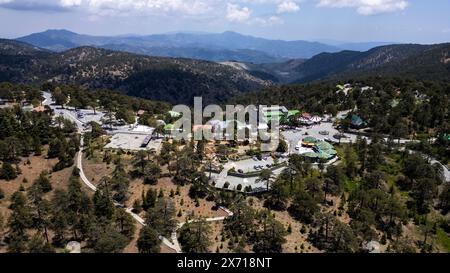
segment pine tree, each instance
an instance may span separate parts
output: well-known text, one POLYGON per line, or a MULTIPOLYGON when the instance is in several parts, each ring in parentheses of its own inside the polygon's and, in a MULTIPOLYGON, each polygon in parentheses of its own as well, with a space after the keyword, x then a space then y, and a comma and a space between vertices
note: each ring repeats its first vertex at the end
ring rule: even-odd
POLYGON ((0 179, 3 179, 9 181, 14 179, 17 178, 18 174, 17 170, 8 162, 4 162, 1 169, 0 170, 0 179))
POLYGON ((131 215, 127 213, 124 209, 116 209, 115 215, 114 218, 116 225, 120 233, 131 239, 133 236, 136 228, 135 227, 135 222, 131 215))
POLYGON ((9 208, 13 211, 12 212, 8 220, 8 226, 9 230, 8 237, 9 244, 8 245, 8 251, 18 253, 26 251, 26 242, 28 238, 26 230, 32 226, 32 215, 28 203, 26 196, 20 191, 13 194, 11 198, 11 204, 9 208))
POLYGON ((111 197, 102 191, 98 190, 99 191, 96 191, 93 197, 93 200, 95 215, 99 217, 103 217, 107 219, 111 220, 114 214, 114 212, 115 208, 113 203, 111 197))
POLYGON ((177 226, 177 222, 175 218, 176 211, 174 205, 171 201, 166 200, 163 198, 159 198, 154 207, 149 209, 147 212, 146 224, 154 229, 164 236, 170 236, 177 226))
POLYGON ((141 230, 138 241, 137 242, 137 246, 140 253, 144 253, 146 254, 153 253, 159 253, 160 251, 160 244, 161 242, 157 231, 150 227, 146 226, 141 230))
POLYGON ((211 233, 211 229, 210 224, 203 219, 200 219, 184 225, 179 232, 179 241, 182 247, 184 253, 204 253, 208 252, 211 245, 212 244, 210 239, 211 233))

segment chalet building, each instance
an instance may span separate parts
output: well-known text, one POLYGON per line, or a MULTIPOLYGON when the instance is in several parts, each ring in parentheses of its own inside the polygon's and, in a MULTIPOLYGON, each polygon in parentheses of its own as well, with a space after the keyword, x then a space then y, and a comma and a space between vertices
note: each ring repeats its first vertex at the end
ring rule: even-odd
POLYGON ((352 115, 351 120, 351 124, 352 128, 357 129, 361 129, 367 126, 367 124, 362 118, 357 115, 352 115))

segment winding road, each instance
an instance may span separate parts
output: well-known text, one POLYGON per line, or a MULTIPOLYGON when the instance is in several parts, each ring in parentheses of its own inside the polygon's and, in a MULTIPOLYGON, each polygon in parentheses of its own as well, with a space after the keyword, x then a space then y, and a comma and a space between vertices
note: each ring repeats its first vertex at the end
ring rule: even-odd
MULTIPOLYGON (((79 174, 82 181, 91 191, 95 192, 99 189, 87 178, 84 172, 82 163, 83 157, 83 153, 84 141, 83 136, 85 132, 84 123, 77 119, 69 110, 56 107, 50 93, 46 92, 43 92, 44 96, 43 104, 48 106, 55 111, 55 114, 61 115, 70 120, 74 121, 77 125, 78 131, 81 135, 80 146, 80 150, 77 155, 76 165, 79 170, 79 174)), ((187 223, 179 223, 176 230, 171 234, 171 241, 163 236, 158 236, 164 245, 173 250, 177 253, 183 253, 177 237, 177 231, 187 223)), ((137 222, 142 226, 146 226, 145 220, 141 217, 133 212, 133 208, 126 208, 125 211, 137 222)), ((233 215, 231 211, 223 207, 219 207, 229 215, 226 217, 222 217, 210 218, 204 219, 208 222, 224 221, 227 218, 233 215)), ((114 206, 123 207, 123 205, 117 202, 114 202, 114 206)), ((188 221, 189 224, 194 221, 188 221)))
MULTIPOLYGON (((76 165, 79 170, 79 174, 82 181, 91 191, 97 191, 97 187, 87 178, 84 172, 82 163, 83 157, 83 146, 84 148, 83 136, 85 132, 84 127, 84 123, 77 119, 69 110, 56 107, 50 93, 46 92, 43 92, 44 96, 43 104, 48 106, 55 111, 55 113, 63 116, 68 119, 73 121, 77 124, 78 130, 81 136, 80 146, 80 150, 77 155, 76 165)), ((192 220, 185 223, 179 223, 177 228, 171 235, 171 240, 168 239, 162 236, 159 237, 163 244, 177 253, 183 253, 177 237, 177 231, 181 228, 187 223, 190 223, 196 220, 192 220)), ((204 219, 208 222, 212 222, 223 221, 229 217, 233 216, 232 212, 226 208, 220 206, 220 209, 226 212, 228 216, 204 219)), ((134 213, 132 208, 125 208, 126 212, 132 216, 140 225, 145 226, 146 224, 144 219, 138 215, 134 213)), ((450 183, 450 172, 448 168, 435 159, 431 159, 430 162, 433 164, 437 163, 443 166, 444 174, 446 181, 450 183)), ((123 205, 116 202, 113 204, 117 206, 123 207, 123 205)))

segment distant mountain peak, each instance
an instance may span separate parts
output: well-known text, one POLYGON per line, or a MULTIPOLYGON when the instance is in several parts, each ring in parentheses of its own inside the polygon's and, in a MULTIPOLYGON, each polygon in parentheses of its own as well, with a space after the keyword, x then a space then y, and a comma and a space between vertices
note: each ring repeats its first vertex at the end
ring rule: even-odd
POLYGON ((231 30, 227 31, 225 31, 221 34, 231 35, 242 36, 247 36, 249 35, 245 35, 234 31, 230 31, 231 30))
POLYGON ((312 42, 300 40, 290 41, 261 38, 243 34, 231 30, 220 33, 207 33, 179 32, 168 34, 163 34, 139 36, 95 36, 79 34, 67 29, 50 29, 43 32, 33 34, 16 39, 39 47, 58 52, 82 46, 92 46, 153 56, 191 58, 218 62, 234 60, 241 62, 262 63, 277 63, 292 59, 307 59, 324 52, 335 53, 348 48, 343 48, 318 42, 312 42))
POLYGON ((49 29, 41 33, 52 33, 69 34, 78 35, 78 34, 72 31, 65 29, 49 29))

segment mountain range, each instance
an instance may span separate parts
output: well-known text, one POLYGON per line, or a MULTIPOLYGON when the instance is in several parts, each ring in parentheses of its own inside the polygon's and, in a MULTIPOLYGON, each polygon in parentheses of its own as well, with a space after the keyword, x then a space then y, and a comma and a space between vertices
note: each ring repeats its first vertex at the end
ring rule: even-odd
POLYGON ((0 81, 40 84, 49 81, 67 84, 74 84, 96 89, 108 88, 130 95, 149 99, 166 101, 175 104, 192 104, 194 96, 203 96, 205 103, 222 103, 234 96, 260 90, 268 86, 279 84, 302 83, 325 80, 342 81, 368 76, 405 77, 423 80, 436 80, 450 82, 450 43, 445 44, 427 45, 408 44, 381 46, 364 52, 346 50, 334 53, 320 53, 308 59, 293 59, 283 62, 258 64, 249 62, 226 61, 218 62, 181 58, 156 57, 87 46, 79 47, 60 52, 53 51, 15 40, 0 40, 0 81))
POLYGON ((387 43, 346 43, 333 45, 317 42, 272 40, 243 35, 235 32, 213 33, 175 33, 141 36, 133 35, 111 36, 94 36, 78 34, 67 30, 49 30, 33 34, 16 39, 42 48, 58 52, 82 46, 91 46, 114 50, 154 56, 171 57, 176 57, 207 60, 219 62, 232 60, 242 62, 248 62, 257 64, 282 62, 292 59, 307 59, 324 52, 334 53, 344 50, 359 50, 363 51, 387 43))
POLYGON ((271 80, 278 83, 306 83, 314 81, 329 79, 338 79, 356 78, 366 76, 402 76, 425 80, 439 80, 450 81, 450 43, 431 45, 405 44, 383 46, 377 47, 365 52, 353 51, 343 51, 336 53, 322 53, 306 60, 300 59, 287 61, 283 63, 265 64, 259 64, 232 62, 226 64, 249 71, 254 75, 258 75, 258 72, 264 75, 271 75, 271 80))
POLYGON ((35 83, 40 84, 47 81, 66 84, 75 84, 94 89, 100 89, 105 88, 117 90, 129 95, 174 103, 193 104, 193 96, 202 96, 205 102, 223 102, 237 94, 258 90, 273 83, 254 76, 246 71, 212 62, 189 59, 179 59, 159 57, 153 57, 91 47, 80 47, 61 52, 53 52, 24 43, 12 40, 0 40, 0 82, 7 81, 21 83, 35 83))

